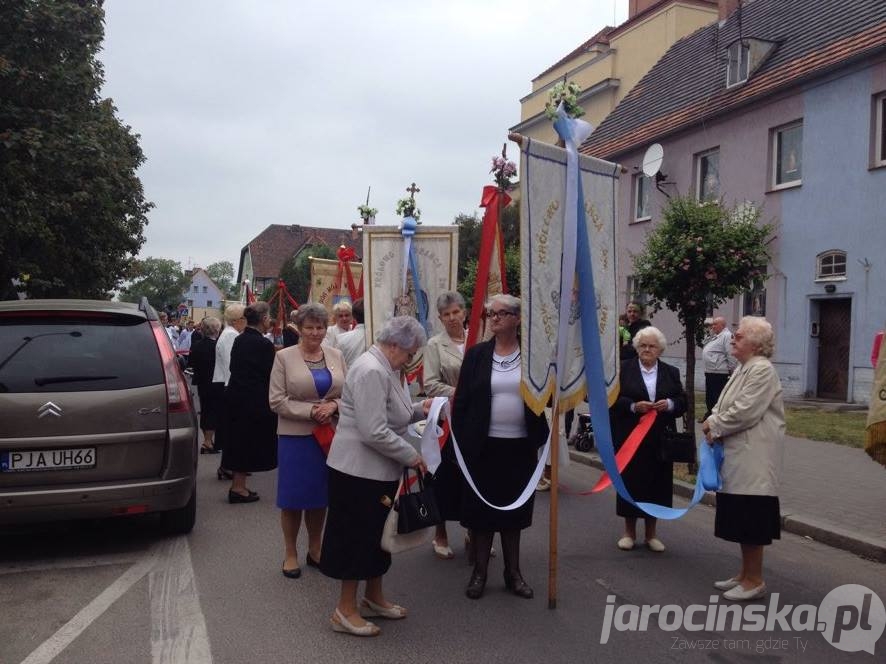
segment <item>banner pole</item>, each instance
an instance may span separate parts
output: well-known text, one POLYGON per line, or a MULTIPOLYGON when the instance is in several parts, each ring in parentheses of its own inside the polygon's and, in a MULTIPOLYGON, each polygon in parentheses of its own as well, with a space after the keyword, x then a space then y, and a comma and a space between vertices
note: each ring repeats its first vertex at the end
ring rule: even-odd
POLYGON ((552 410, 551 433, 550 460, 551 476, 549 530, 549 565, 548 588, 548 610, 556 609, 557 600, 558 538, 558 478, 559 456, 559 404, 556 399, 552 410))

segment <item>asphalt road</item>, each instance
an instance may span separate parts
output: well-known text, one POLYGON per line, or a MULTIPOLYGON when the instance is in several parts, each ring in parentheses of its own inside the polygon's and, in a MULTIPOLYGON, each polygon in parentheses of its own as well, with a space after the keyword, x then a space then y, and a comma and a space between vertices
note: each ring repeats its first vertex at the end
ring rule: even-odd
MULTIPOLYGON (((642 549, 624 553, 614 546, 621 532, 611 493, 589 497, 561 494, 557 609, 547 608, 548 494, 537 495, 534 526, 523 534, 523 572, 537 596, 529 601, 508 594, 502 586, 500 557, 492 561, 486 596, 473 602, 462 594, 470 572, 459 545, 454 561, 436 560, 429 547, 399 555, 384 582, 389 597, 411 610, 404 621, 379 621, 384 632, 376 639, 361 639, 331 632, 328 621, 336 600, 338 584, 305 566, 301 580, 287 580, 281 575, 282 547, 274 499, 275 473, 256 475, 251 485, 263 495, 260 503, 230 506, 226 501, 227 484, 215 479, 216 456, 200 458, 198 525, 189 537, 164 538, 153 529, 149 519, 0 530, 0 663, 118 664, 340 662, 391 663, 529 662, 694 661, 882 661, 886 638, 879 639, 872 654, 837 650, 820 633, 794 631, 776 623, 774 631, 712 629, 661 629, 653 615, 646 631, 610 631, 606 644, 600 642, 607 613, 621 607, 623 621, 631 617, 629 605, 705 605, 718 594, 710 584, 737 571, 738 546, 713 538, 713 509, 699 505, 681 520, 659 525, 659 536, 669 548, 661 555, 642 549)), ((817 608, 832 589, 845 584, 863 584, 886 601, 884 566, 788 533, 766 551, 767 582, 772 593, 779 593, 779 607, 806 603, 817 608)), ((590 488, 600 472, 574 463, 560 477, 570 488, 590 488)), ((460 541, 462 529, 451 525, 452 542, 460 541)), ((771 599, 754 603, 764 612, 771 599)), ((876 629, 879 617, 867 618, 876 629)))

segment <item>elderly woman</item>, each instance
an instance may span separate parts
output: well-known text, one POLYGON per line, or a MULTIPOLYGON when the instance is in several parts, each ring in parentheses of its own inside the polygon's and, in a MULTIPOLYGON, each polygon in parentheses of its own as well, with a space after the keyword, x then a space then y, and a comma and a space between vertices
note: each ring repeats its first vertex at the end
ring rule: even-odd
POLYGON ((778 486, 783 458, 783 444, 785 424, 781 382, 770 360, 774 349, 774 337, 771 324, 762 317, 748 316, 743 318, 732 339, 732 353, 739 363, 702 428, 709 441, 723 441, 725 456, 722 468, 722 490, 717 493, 715 527, 715 536, 740 544, 742 561, 739 573, 728 579, 713 583, 726 599, 743 601, 760 598, 767 593, 763 575, 763 547, 780 538, 780 513, 778 486))
POLYGON ((334 320, 334 324, 328 327, 324 344, 335 347, 337 338, 339 335, 351 330, 353 321, 352 306, 350 302, 346 300, 341 300, 333 306, 332 316, 334 320))
MULTIPOLYGON (((639 357, 623 361, 620 370, 620 390, 618 399, 610 411, 613 440, 618 448, 623 444, 639 422, 640 416, 651 410, 657 411, 658 415, 634 456, 622 474, 624 483, 633 500, 671 506, 673 491, 673 463, 661 459, 660 454, 662 433, 667 429, 675 430, 675 420, 686 412, 686 397, 678 368, 658 360, 667 343, 660 330, 650 325, 639 330, 632 339, 633 348, 639 357)), ((630 550, 635 547, 637 518, 643 518, 645 522, 645 541, 648 548, 657 554, 666 550, 656 531, 657 520, 617 495, 615 512, 624 519, 624 533, 617 543, 619 550, 630 550)))
POLYGON ((203 433, 203 440, 201 444, 200 453, 215 453, 214 442, 214 436, 217 425, 221 393, 213 389, 212 384, 215 365, 215 352, 217 339, 221 330, 221 321, 214 317, 207 317, 201 321, 200 326, 203 335, 191 344, 189 362, 193 372, 193 383, 197 389, 200 406, 200 427, 203 433))
POLYGON ((275 357, 274 345, 262 335, 272 327, 268 302, 258 302, 245 308, 246 328, 233 342, 230 359, 230 379, 224 396, 229 437, 225 444, 221 465, 232 473, 232 482, 228 495, 229 503, 249 503, 259 500, 258 494, 246 487, 246 476, 253 472, 273 470, 277 465, 276 416, 270 408, 268 400, 270 377, 275 357))
POLYGON ((298 344, 280 351, 276 354, 271 375, 269 401, 272 410, 277 413, 278 461, 277 505, 281 510, 281 525, 284 537, 285 555, 282 572, 285 577, 295 579, 301 575, 297 552, 297 539, 303 514, 308 536, 307 565, 319 567, 323 526, 328 496, 326 458, 325 453, 315 434, 316 427, 329 427, 338 421, 339 404, 346 369, 342 355, 337 349, 321 346, 326 333, 327 311, 321 304, 305 304, 295 312, 294 320, 299 336, 298 344))
MULTIPOLYGON (((545 443, 549 429, 546 416, 534 414, 525 404, 521 395, 520 312, 520 300, 510 295, 499 294, 492 297, 487 305, 487 316, 493 336, 490 340, 475 345, 466 352, 455 394, 453 429, 475 484, 486 499, 495 505, 506 505, 518 498, 528 484, 537 461, 538 448, 545 443)), ((533 598, 533 590, 522 577, 519 556, 521 530, 531 526, 534 495, 520 508, 508 512, 490 508, 470 489, 466 489, 463 500, 461 524, 472 531, 475 562, 466 593, 470 599, 478 599, 483 595, 494 532, 500 533, 504 565, 504 585, 515 594, 526 599, 533 598)))
MULTIPOLYGON (((446 291, 439 296, 436 303, 439 318, 444 327, 444 331, 432 337, 423 353, 424 390, 429 397, 441 396, 450 398, 454 395, 465 350, 466 332, 464 325, 465 315, 465 301, 458 292, 446 291)), ((464 488, 463 479, 455 458, 451 442, 447 441, 441 452, 442 459, 433 480, 435 494, 444 522, 438 526, 432 545, 436 556, 442 559, 450 559, 455 556, 449 544, 445 521, 456 521, 460 519, 460 506, 464 488)))
POLYGON ((426 333, 416 319, 404 316, 391 318, 379 332, 376 343, 349 368, 340 402, 339 423, 327 461, 329 468, 329 502, 327 526, 324 534, 320 567, 323 574, 341 581, 340 594, 331 622, 333 630, 360 636, 376 636, 380 628, 362 617, 361 612, 390 619, 406 618, 406 609, 387 600, 383 594, 382 578, 391 565, 391 555, 380 548, 381 533, 389 510, 384 504, 394 497, 404 466, 412 467, 423 473, 427 470, 421 455, 404 437, 408 425, 426 415, 432 399, 412 404, 401 370, 426 342, 426 333), (359 580, 366 580, 365 597, 357 604, 357 593, 359 580))

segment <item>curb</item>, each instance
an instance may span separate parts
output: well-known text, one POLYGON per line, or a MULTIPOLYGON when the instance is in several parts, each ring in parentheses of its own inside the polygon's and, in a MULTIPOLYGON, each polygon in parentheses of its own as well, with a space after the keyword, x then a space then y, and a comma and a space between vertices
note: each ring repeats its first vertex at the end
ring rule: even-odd
MULTIPOLYGON (((782 505, 781 521, 783 530, 881 563, 886 563, 886 540, 874 537, 868 537, 841 528, 834 524, 818 520, 808 516, 788 512, 782 505)), ((601 470, 605 470, 598 455, 570 450, 570 460, 601 470)), ((673 479, 674 494, 687 499, 691 499, 695 487, 679 479, 673 479)), ((716 506, 716 495, 711 492, 706 492, 699 503, 711 506, 716 506)))

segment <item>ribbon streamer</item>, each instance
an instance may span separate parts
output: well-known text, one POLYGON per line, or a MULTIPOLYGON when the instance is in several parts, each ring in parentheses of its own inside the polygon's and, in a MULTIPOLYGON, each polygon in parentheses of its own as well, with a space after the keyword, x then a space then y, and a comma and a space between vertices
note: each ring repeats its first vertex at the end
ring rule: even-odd
POLYGON ((413 243, 413 239, 416 232, 417 222, 412 216, 403 217, 401 228, 401 234, 404 240, 404 248, 401 292, 405 295, 407 291, 407 281, 409 272, 411 271, 416 305, 417 318, 430 337, 430 329, 428 323, 428 311, 422 295, 419 279, 418 265, 413 243))
POLYGON ((353 248, 342 245, 337 251, 338 267, 333 286, 335 292, 339 295, 341 294, 342 276, 346 277, 348 291, 353 300, 363 297, 363 283, 362 279, 358 287, 355 283, 352 272, 350 267, 350 263, 356 261, 357 255, 353 248))
MULTIPOLYGON (((649 431, 657 416, 657 411, 651 410, 641 416, 640 420, 637 425, 628 437, 616 455, 616 464, 619 472, 623 471, 627 466, 639 448, 646 435, 649 431)), ((593 488, 588 492, 583 492, 579 495, 585 495, 599 492, 607 488, 611 485, 612 481, 608 474, 604 474, 593 488)))

